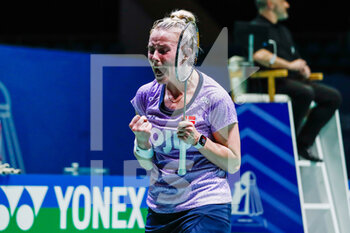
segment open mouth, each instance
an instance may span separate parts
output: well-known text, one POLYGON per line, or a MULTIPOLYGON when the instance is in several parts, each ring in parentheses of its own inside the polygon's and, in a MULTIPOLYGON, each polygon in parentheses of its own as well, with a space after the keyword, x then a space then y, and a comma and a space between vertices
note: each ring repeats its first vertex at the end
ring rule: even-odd
POLYGON ((164 76, 165 72, 165 69, 161 67, 153 67, 153 70, 156 77, 160 77, 164 76))

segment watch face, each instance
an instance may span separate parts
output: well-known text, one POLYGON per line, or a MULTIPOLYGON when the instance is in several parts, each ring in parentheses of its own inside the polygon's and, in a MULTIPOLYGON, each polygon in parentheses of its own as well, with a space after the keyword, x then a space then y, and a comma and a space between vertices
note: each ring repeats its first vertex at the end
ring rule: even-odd
POLYGON ((201 136, 198 143, 202 146, 204 146, 207 140, 207 138, 203 135, 201 135, 201 136))

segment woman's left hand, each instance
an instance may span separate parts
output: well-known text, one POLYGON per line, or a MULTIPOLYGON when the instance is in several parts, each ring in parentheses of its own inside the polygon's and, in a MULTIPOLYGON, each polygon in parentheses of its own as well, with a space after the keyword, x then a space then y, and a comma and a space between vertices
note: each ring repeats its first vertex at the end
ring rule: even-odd
POLYGON ((177 134, 178 138, 188 144, 195 145, 198 141, 199 138, 201 134, 197 131, 192 122, 186 120, 179 122, 179 124, 177 130, 177 134))

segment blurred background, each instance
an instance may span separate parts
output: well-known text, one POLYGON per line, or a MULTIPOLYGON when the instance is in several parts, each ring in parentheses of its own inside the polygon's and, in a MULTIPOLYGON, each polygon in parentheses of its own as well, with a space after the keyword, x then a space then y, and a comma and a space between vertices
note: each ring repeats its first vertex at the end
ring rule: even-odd
MULTIPOLYGON (((221 0, 211 1, 189 0, 114 0, 74 1, 62 0, 60 1, 32 1, 28 2, 8 1, 1 2, 0 29, 0 43, 7 44, 68 50, 101 53, 145 53, 149 30, 155 19, 161 18, 172 10, 182 8, 193 11, 199 18, 198 24, 201 35, 201 45, 205 52, 209 49, 216 37, 223 27, 227 27, 232 32, 235 20, 252 20, 256 14, 254 0, 235 0, 227 1, 221 0)), ((341 1, 318 1, 314 0, 302 1, 290 0, 289 18, 285 23, 292 32, 301 52, 315 70, 321 69, 325 72, 346 72, 349 64, 350 38, 350 16, 346 7, 342 7, 341 1)))
MULTIPOLYGON (((223 27, 227 27, 229 31, 229 57, 235 55, 233 40, 234 21, 251 21, 257 14, 253 0, 210 1, 190 0, 106 0, 84 1, 53 0, 51 1, 2 1, 0 19, 0 45, 53 50, 84 53, 123 54, 146 54, 146 46, 148 41, 149 31, 154 21, 161 18, 174 9, 186 9, 195 13, 199 19, 198 27, 201 35, 200 39, 203 52, 199 60, 202 61, 223 27)), ((341 1, 328 1, 312 0, 302 1, 290 0, 289 20, 283 22, 292 32, 302 57, 307 60, 313 72, 323 72, 325 76, 324 82, 337 88, 343 94, 343 102, 340 112, 345 151, 346 155, 350 156, 350 93, 348 89, 350 85, 350 16, 347 9, 341 1)), ((83 137, 87 138, 88 132, 84 132, 83 137)))

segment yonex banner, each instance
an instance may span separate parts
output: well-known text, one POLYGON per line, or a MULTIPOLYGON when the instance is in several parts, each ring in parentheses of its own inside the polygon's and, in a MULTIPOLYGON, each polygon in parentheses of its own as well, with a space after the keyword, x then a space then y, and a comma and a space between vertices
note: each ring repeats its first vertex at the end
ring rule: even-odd
MULTIPOLYGON (((116 228, 120 232, 144 232, 145 220, 147 211, 145 202, 147 187, 124 186, 124 183, 132 183, 132 178, 116 176, 108 176, 103 179, 103 186, 90 186, 91 182, 91 177, 87 176, 62 176, 40 175, 25 175, 21 176, 0 177, 0 231, 9 232, 59 232, 63 231, 70 232, 80 232, 82 229, 85 232, 95 232, 96 229, 115 232, 116 228)), ((147 179, 144 184, 148 184, 147 179)))

